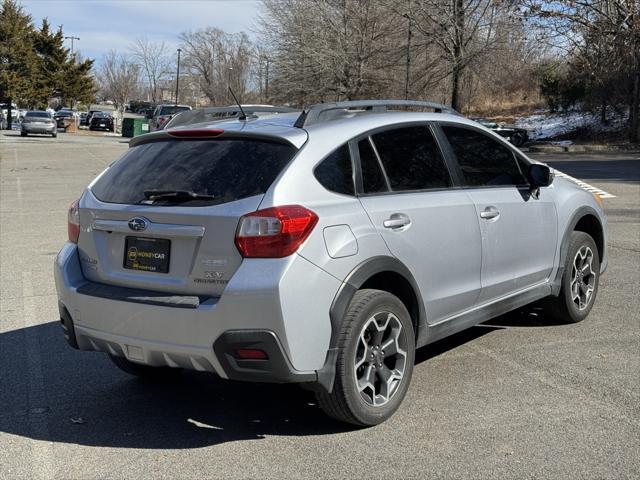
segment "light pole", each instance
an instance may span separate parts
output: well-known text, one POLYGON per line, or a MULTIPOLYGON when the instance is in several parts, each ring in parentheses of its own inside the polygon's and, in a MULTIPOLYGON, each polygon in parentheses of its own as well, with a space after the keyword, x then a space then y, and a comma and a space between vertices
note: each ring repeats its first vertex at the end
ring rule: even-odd
POLYGON ((175 97, 175 105, 177 108, 178 102, 179 83, 180 65, 180 60, 181 48, 178 48, 177 51, 178 54, 177 61, 176 84, 175 97))
POLYGON ((228 66, 228 86, 227 91, 229 92, 231 100, 229 101, 233 103, 233 99, 230 93, 231 83, 231 77, 233 69, 234 68, 230 66, 229 68, 228 66))
POLYGON ((269 97, 268 93, 269 87, 269 66, 270 62, 269 57, 265 56, 266 64, 265 85, 265 103, 267 103, 269 97))
POLYGON ((408 34, 407 38, 406 59, 406 65, 405 88, 405 100, 408 100, 409 96, 409 90, 410 68, 410 59, 411 37, 411 17, 407 14, 402 14, 408 21, 408 34))
POLYGON ((71 53, 72 57, 74 53, 74 40, 78 40, 79 42, 80 38, 79 37, 71 36, 65 36, 64 39, 70 39, 71 41, 71 53))

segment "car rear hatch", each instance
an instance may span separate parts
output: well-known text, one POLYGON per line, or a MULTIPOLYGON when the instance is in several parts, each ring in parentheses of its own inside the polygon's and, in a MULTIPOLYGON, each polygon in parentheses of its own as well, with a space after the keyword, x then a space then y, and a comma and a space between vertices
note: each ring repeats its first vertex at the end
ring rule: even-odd
POLYGON ((91 281, 140 289, 204 296, 219 296, 243 260, 234 243, 238 221, 242 215, 257 209, 267 189, 297 151, 296 147, 282 140, 234 136, 194 137, 203 133, 188 133, 184 137, 172 138, 164 133, 151 141, 134 146, 121 158, 104 171, 89 187, 80 204, 80 219, 81 231, 78 242, 82 268, 86 278, 91 281))

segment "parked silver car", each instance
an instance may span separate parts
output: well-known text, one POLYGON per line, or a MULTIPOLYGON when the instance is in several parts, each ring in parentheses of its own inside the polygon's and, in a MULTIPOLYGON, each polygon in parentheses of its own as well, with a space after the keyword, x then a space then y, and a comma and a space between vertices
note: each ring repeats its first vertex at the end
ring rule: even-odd
POLYGON ((191 106, 185 105, 166 104, 162 105, 158 105, 155 109, 149 123, 150 131, 162 130, 168 122, 177 114, 191 110, 191 106))
POLYGON ((36 110, 32 111, 28 111, 25 115, 21 123, 21 136, 25 137, 29 134, 48 134, 55 138, 57 135, 57 125, 51 114, 45 111, 39 111, 36 110))
POLYGON ((68 218, 69 239, 55 259, 55 279, 64 334, 69 344, 77 349, 106 352, 118 367, 132 374, 161 376, 182 369, 214 372, 223 378, 261 382, 299 382, 315 390, 320 406, 331 416, 356 425, 374 425, 392 416, 402 401, 410 384, 416 348, 543 298, 547 314, 568 323, 584 320, 595 302, 599 278, 607 267, 607 224, 599 199, 565 178, 555 178, 548 166, 531 160, 498 135, 438 104, 402 101, 361 101, 316 105, 303 112, 249 120, 236 119, 170 129, 133 138, 128 152, 102 172, 70 207, 68 218), (407 106, 435 109, 433 113, 390 110, 407 106))

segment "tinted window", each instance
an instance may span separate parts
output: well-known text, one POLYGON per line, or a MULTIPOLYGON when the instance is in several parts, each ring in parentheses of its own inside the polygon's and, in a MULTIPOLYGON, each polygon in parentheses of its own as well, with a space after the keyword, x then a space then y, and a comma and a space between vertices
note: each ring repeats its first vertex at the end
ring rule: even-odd
POLYGON ((353 172, 350 154, 348 147, 344 145, 332 153, 315 168, 314 174, 317 179, 326 189, 339 193, 350 195, 354 195, 353 172))
POLYGON ((464 177, 465 183, 470 186, 515 185, 527 184, 526 180, 511 150, 484 134, 471 130, 457 127, 443 126, 443 130, 449 141, 456 156, 464 177))
POLYGON ((24 116, 29 117, 47 118, 51 118, 51 116, 48 112, 40 111, 30 111, 24 116))
POLYGON ((160 107, 158 114, 159 115, 171 115, 177 112, 180 112, 190 110, 188 107, 174 106, 163 106, 165 107, 160 107))
POLYGON ((378 160, 368 138, 359 141, 358 145, 362 175, 364 193, 376 193, 389 191, 388 189, 378 160))
POLYGON ((451 180, 446 166, 435 140, 426 126, 417 126, 383 131, 372 136, 374 142, 391 187, 392 191, 419 190, 433 188, 443 188, 451 186, 451 180))
POLYGON ((148 203, 143 191, 150 190, 186 190, 205 195, 214 195, 214 200, 193 200, 178 202, 170 200, 156 200, 153 205, 172 204, 190 206, 219 204, 264 193, 296 152, 293 146, 273 142, 231 139, 199 141, 177 140, 154 142, 131 148, 124 156, 110 167, 92 188, 94 195, 103 202, 133 204, 148 203))

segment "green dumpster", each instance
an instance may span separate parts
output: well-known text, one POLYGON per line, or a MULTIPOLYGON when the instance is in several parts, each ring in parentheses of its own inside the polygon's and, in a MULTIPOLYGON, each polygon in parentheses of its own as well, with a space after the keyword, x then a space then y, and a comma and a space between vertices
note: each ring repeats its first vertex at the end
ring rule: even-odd
POLYGON ((144 118, 124 118, 122 128, 122 136, 130 138, 149 132, 149 127, 148 120, 144 118))

